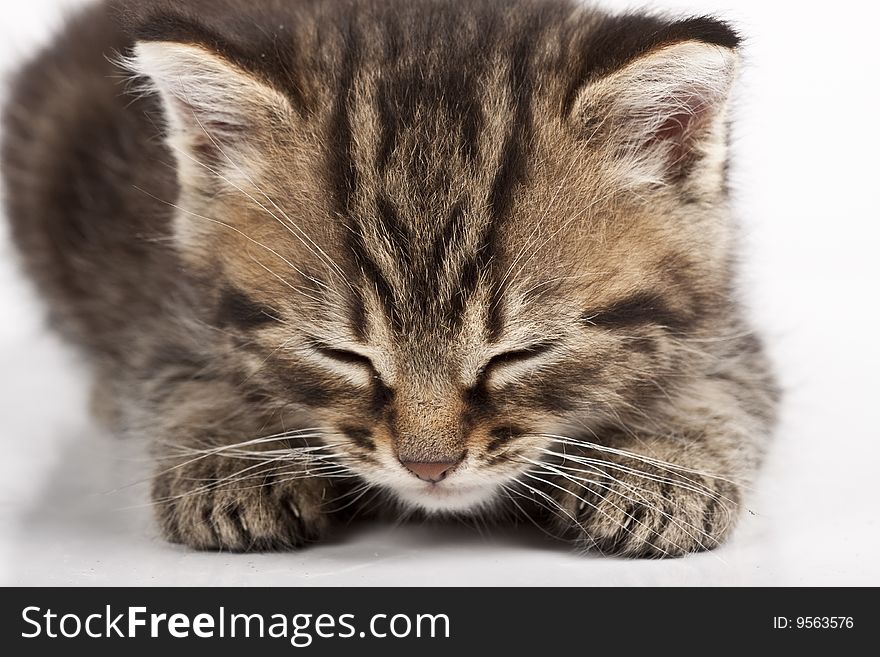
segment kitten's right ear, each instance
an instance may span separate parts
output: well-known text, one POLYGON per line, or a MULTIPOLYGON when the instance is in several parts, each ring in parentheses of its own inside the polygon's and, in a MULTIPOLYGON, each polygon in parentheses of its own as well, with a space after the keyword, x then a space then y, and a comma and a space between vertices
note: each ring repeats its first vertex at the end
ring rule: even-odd
POLYGON ((209 167, 228 168, 233 161, 236 167, 246 167, 251 163, 259 162, 260 149, 265 148, 276 130, 290 125, 294 111, 286 96, 224 57, 198 45, 167 41, 140 41, 134 47, 130 56, 123 59, 123 64, 147 90, 157 92, 162 100, 167 122, 167 139, 178 160, 181 172, 195 176, 206 175, 209 167))

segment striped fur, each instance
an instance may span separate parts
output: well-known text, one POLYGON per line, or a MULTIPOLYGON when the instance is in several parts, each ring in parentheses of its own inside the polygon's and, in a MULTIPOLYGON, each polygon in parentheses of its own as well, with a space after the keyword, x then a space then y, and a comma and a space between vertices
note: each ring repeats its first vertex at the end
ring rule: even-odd
POLYGON ((82 14, 18 76, 6 114, 7 206, 24 259, 65 333, 91 355, 103 390, 111 390, 119 428, 153 438, 159 458, 153 498, 167 537, 199 548, 266 549, 296 546, 319 537, 331 521, 379 495, 384 509, 528 519, 549 532, 606 552, 638 556, 675 555, 716 546, 728 533, 772 427, 776 391, 759 343, 744 321, 733 290, 735 240, 726 200, 726 105, 736 69, 738 38, 725 24, 705 17, 676 21, 639 14, 612 16, 562 0, 213 1, 100 3, 82 14), (439 482, 427 482, 403 466, 407 463, 454 464, 439 482))

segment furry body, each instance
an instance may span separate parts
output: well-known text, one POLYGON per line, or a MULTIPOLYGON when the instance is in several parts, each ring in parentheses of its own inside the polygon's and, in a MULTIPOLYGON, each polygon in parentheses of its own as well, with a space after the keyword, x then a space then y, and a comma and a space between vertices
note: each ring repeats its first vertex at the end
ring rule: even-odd
POLYGON ((734 291, 735 238, 726 200, 726 103, 736 66, 738 37, 722 23, 703 18, 675 21, 638 15, 612 16, 562 0, 203 2, 99 3, 75 19, 17 78, 6 114, 3 156, 9 216, 27 268, 48 300, 53 322, 93 360, 103 405, 118 429, 147 436, 158 454, 153 496, 164 535, 197 548, 246 550, 294 547, 320 537, 338 516, 365 507, 525 519, 583 546, 633 556, 674 555, 714 547, 729 533, 772 428, 776 391, 758 340, 744 322, 734 291))

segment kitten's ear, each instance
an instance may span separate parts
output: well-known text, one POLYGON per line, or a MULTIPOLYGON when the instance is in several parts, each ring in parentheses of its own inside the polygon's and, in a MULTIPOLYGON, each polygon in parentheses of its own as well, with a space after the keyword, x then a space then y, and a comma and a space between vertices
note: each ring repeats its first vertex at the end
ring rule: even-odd
MULTIPOLYGON (((227 158, 238 160, 235 166, 247 166, 248 161, 258 161, 259 150, 272 136, 272 129, 289 124, 294 111, 284 95, 227 59, 200 46, 168 41, 139 41, 125 64, 146 86, 160 95, 166 114, 168 141, 175 153, 182 169, 190 169, 195 176, 199 172, 190 165, 213 164, 224 168, 228 165, 227 158)), ((201 166, 203 175, 207 167, 201 166)))
POLYGON ((696 161, 711 158, 714 164, 721 165, 726 157, 725 120, 727 101, 735 76, 738 60, 736 50, 699 41, 684 41, 650 51, 622 68, 587 84, 580 90, 573 107, 574 115, 589 136, 600 138, 610 146, 630 183, 662 184, 680 180, 691 172, 696 161))

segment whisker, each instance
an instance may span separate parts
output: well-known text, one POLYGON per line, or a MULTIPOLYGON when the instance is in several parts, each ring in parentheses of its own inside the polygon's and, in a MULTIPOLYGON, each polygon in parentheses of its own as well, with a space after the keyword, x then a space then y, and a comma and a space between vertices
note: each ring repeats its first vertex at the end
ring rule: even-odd
MULTIPOLYGON (((550 504, 551 509, 558 518, 560 513, 572 521, 574 525, 584 530, 583 525, 575 518, 551 496, 535 487, 519 479, 517 483, 536 495, 540 497, 550 504)), ((593 547, 597 546, 595 540, 584 531, 585 537, 593 542, 593 547)))
POLYGON ((556 514, 555 510, 547 506, 542 502, 538 502, 509 486, 502 484, 501 487, 506 496, 509 500, 531 524, 538 528, 541 532, 555 540, 560 540, 560 536, 551 532, 545 527, 532 518, 512 496, 516 495, 525 499, 531 502, 539 504, 542 508, 546 509, 552 513, 556 514))
POLYGON ((551 434, 536 434, 546 438, 572 445, 610 453, 638 460, 658 467, 664 469, 695 474, 709 478, 720 480, 735 485, 740 485, 739 483, 727 477, 720 475, 690 468, 647 456, 624 450, 609 447, 596 443, 585 441, 577 440, 563 436, 551 434))
MULTIPOLYGON (((581 496, 566 488, 546 479, 541 478, 536 475, 531 476, 550 485, 574 497, 584 505, 589 506, 601 514, 612 523, 619 527, 639 541, 638 537, 627 524, 619 522, 613 518, 603 509, 581 496)), ((643 523, 612 501, 607 499, 607 495, 602 498, 632 521, 637 523, 656 534, 657 532, 647 525, 643 523)), ((556 469, 555 473, 552 467, 547 470, 581 486, 584 490, 589 490, 584 484, 580 484, 569 476, 556 469)), ((667 551, 649 541, 645 541, 651 546, 667 555, 667 551)), ((532 463, 546 468, 547 464, 532 461, 532 463)), ((676 548, 682 548, 672 543, 676 548)), ((527 472, 525 476, 530 476, 527 472)))
MULTIPOLYGON (((684 519, 669 513, 646 498, 643 492, 656 494, 652 491, 631 485, 603 471, 597 471, 594 473, 608 478, 627 489, 631 494, 637 496, 638 499, 627 495, 613 487, 604 483, 582 477, 565 475, 561 473, 557 473, 574 483, 581 485, 585 490, 591 490, 585 485, 579 482, 584 482, 596 485, 628 501, 636 503, 642 503, 659 513, 681 529, 702 548, 707 548, 698 537, 691 533, 689 529, 693 530, 707 538, 712 538, 705 530, 684 519)), ((619 510, 623 511, 627 516, 659 537, 662 537, 656 530, 635 518, 630 514, 619 507, 614 505, 619 510)), ((671 544, 680 550, 684 549, 670 540, 671 544)), ((651 545, 667 554, 669 553, 657 546, 651 545)), ((613 504, 604 494, 603 499, 613 504)), ((551 472, 556 472, 554 467, 551 472)))
MULTIPOLYGON (((600 459, 596 459, 539 448, 543 453, 572 461, 579 464, 601 466, 629 473, 638 477, 661 483, 666 483, 693 492, 705 495, 713 499, 724 499, 733 503, 734 501, 707 487, 698 484, 692 485, 671 478, 653 474, 640 470, 600 459)), ((560 465, 559 467, 566 468, 560 465)))
MULTIPOLYGON (((278 433, 273 435, 210 448, 201 450, 195 448, 185 447, 179 444, 165 444, 168 449, 190 450, 183 452, 184 457, 193 454, 197 455, 156 473, 150 477, 138 480, 110 490, 108 494, 116 493, 134 486, 150 482, 157 476, 164 475, 208 457, 222 455, 228 451, 247 446, 263 444, 293 439, 302 439, 309 435, 304 433, 312 429, 306 430, 296 430, 278 433)), ((308 447, 302 448, 292 447, 287 450, 282 450, 287 454, 295 454, 297 449, 311 449, 308 447)), ((314 449, 325 449, 333 445, 314 446, 314 449)), ((162 445, 163 441, 157 441, 157 444, 162 445)), ((171 455, 165 458, 173 458, 171 455)))

